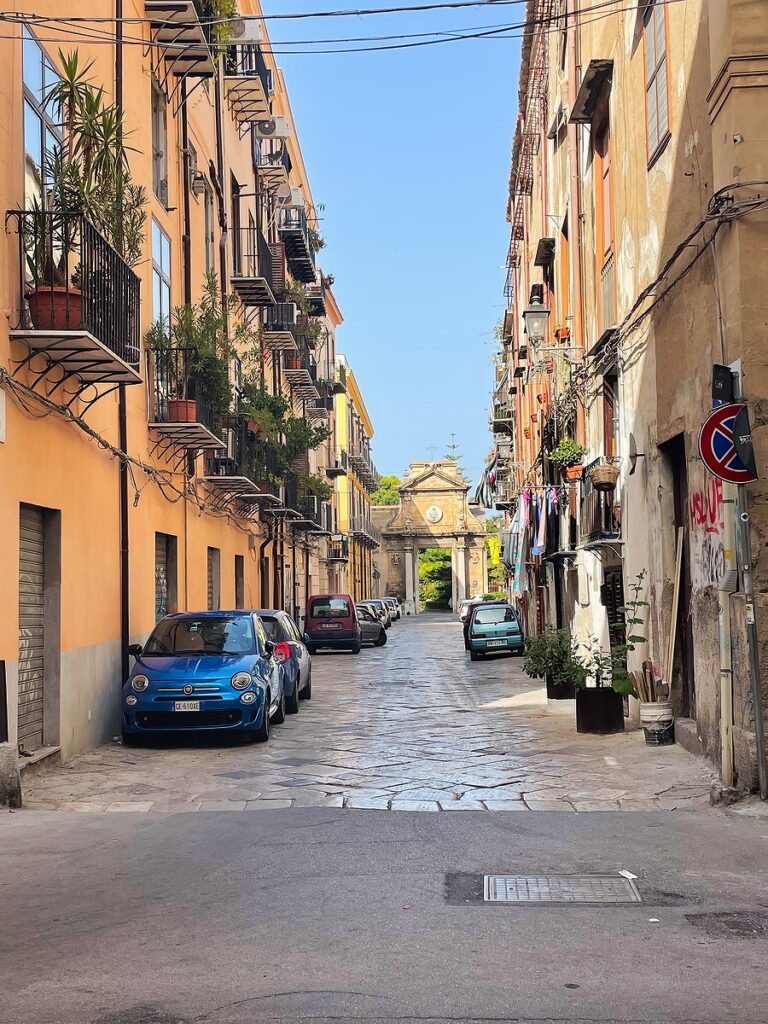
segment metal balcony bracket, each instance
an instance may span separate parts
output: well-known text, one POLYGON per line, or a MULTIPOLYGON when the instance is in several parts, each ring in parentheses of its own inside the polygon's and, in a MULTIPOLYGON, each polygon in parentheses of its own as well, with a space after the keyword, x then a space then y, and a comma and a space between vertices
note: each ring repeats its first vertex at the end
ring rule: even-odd
POLYGON ((161 57, 168 65, 166 77, 171 74, 182 77, 212 77, 215 73, 214 55, 192 0, 145 0, 145 9, 150 18, 154 41, 161 57))
POLYGON ((262 338, 265 348, 272 351, 298 351, 296 339, 292 332, 287 330, 277 330, 275 331, 262 331, 262 338))
POLYGON ((269 283, 265 277, 241 275, 232 275, 230 281, 233 289, 244 306, 249 307, 259 307, 276 305, 276 300, 269 283))
POLYGON ((269 99, 266 93, 261 77, 256 73, 245 75, 224 75, 224 86, 225 92, 233 118, 237 122, 241 134, 246 131, 252 122, 269 119, 270 115, 269 99))
POLYGON ((189 458, 195 458, 206 451, 210 453, 224 450, 223 441, 201 423, 181 422, 183 423, 151 423, 147 426, 158 436, 150 450, 151 456, 159 451, 161 455, 169 460, 177 472, 189 458))

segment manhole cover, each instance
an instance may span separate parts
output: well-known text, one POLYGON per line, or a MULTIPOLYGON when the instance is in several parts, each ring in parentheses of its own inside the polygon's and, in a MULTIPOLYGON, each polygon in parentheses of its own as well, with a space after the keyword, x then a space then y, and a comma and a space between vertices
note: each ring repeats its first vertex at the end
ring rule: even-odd
POLYGON ((512 875, 485 875, 484 880, 484 902, 527 903, 641 903, 641 897, 632 880, 621 876, 577 875, 524 876, 512 875))

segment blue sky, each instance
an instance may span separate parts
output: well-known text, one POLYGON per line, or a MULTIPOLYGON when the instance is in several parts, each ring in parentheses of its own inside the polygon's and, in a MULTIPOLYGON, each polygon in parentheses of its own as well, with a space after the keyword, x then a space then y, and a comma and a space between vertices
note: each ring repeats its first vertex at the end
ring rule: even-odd
MULTIPOLYGON (((321 255, 323 270, 335 274, 334 291, 346 320, 337 334, 337 347, 346 354, 359 381, 375 427, 374 454, 379 472, 400 474, 411 460, 443 456, 454 432, 468 476, 476 482, 492 438, 487 429, 493 325, 503 313, 503 264, 508 240, 505 207, 511 141, 516 119, 519 39, 466 40, 378 53, 286 55, 280 41, 475 29, 519 22, 524 17, 524 3, 494 8, 269 22, 276 57, 284 72, 315 201, 326 204, 320 227, 328 245, 321 255)), ((283 12, 323 10, 318 0, 285 0, 283 12)), ((267 2, 265 14, 280 10, 267 2)))

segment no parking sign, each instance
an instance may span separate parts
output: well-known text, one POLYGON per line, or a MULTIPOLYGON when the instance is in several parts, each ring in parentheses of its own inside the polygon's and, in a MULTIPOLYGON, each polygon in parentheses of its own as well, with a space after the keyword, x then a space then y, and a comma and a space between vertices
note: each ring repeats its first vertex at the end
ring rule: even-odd
POLYGON ((730 403, 714 409, 702 426, 699 437, 699 453, 708 470, 723 481, 736 484, 747 484, 758 479, 754 458, 747 407, 740 403, 730 403))

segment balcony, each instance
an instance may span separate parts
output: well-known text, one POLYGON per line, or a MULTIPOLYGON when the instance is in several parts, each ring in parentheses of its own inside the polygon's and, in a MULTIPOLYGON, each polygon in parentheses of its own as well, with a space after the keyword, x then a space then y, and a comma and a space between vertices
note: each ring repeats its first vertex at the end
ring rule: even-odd
POLYGON ((513 484, 509 481, 497 481, 493 498, 494 507, 500 511, 513 511, 517 504, 517 494, 513 484))
POLYGON ((297 280, 306 284, 314 284, 316 277, 314 255, 309 242, 308 225, 305 210, 297 206, 279 209, 278 222, 278 232, 281 240, 285 246, 286 257, 291 274, 297 280))
POLYGON ((490 418, 490 427, 493 432, 511 431, 514 424, 514 411, 511 405, 504 403, 494 403, 490 418))
POLYGON ((374 547, 380 547, 382 539, 380 531, 375 527, 367 517, 361 516, 356 516, 351 518, 351 534, 367 546, 374 547))
POLYGON ((378 485, 378 475, 371 459, 370 450, 366 445, 357 445, 350 450, 349 455, 349 466, 362 484, 369 492, 375 490, 378 485))
POLYGON ((312 283, 307 289, 307 295, 309 302, 309 307, 308 312, 310 316, 319 317, 325 316, 327 312, 326 293, 326 285, 321 271, 317 276, 319 280, 313 274, 312 283))
POLYGON ((212 77, 215 73, 215 63, 210 41, 209 27, 201 22, 195 3, 190 0, 145 0, 145 11, 150 20, 150 27, 153 42, 168 65, 170 74, 182 77, 212 77))
POLYGON ((347 370, 344 365, 337 365, 336 370, 336 382, 335 393, 347 393, 347 385, 346 380, 347 370))
POLYGON ((296 352, 285 353, 283 359, 283 374, 293 393, 298 397, 306 401, 320 399, 320 393, 317 386, 317 376, 316 367, 305 345, 301 345, 296 352))
POLYGON ((298 511, 300 515, 300 519, 295 520, 293 524, 294 529, 298 529, 317 534, 322 533, 331 534, 330 525, 331 509, 329 503, 320 500, 316 495, 305 495, 298 498, 298 511))
POLYGON ((349 560, 349 538, 343 535, 339 534, 337 535, 331 535, 328 547, 326 561, 330 563, 347 563, 349 560))
POLYGON ((158 445, 164 450, 174 447, 188 453, 221 451, 226 446, 216 431, 217 425, 206 398, 204 379, 200 371, 198 355, 194 349, 184 348, 169 348, 154 352, 153 408, 152 412, 153 418, 148 427, 163 439, 158 445))
POLYGON ((287 150, 283 144, 279 152, 261 154, 258 160, 257 167, 259 186, 279 199, 288 199, 291 195, 289 180, 292 165, 287 150))
POLYGON ((232 233, 235 243, 233 257, 233 270, 231 280, 231 286, 245 306, 253 308, 274 305, 276 300, 271 288, 272 272, 272 257, 269 245, 263 234, 257 228, 249 227, 237 229, 232 233))
POLYGON ((138 368, 140 356, 140 281, 118 253, 80 213, 9 210, 5 224, 14 226, 18 236, 20 323, 10 331, 10 338, 24 344, 27 355, 20 360, 16 372, 24 366, 35 378, 35 385, 53 371, 57 376, 56 386, 71 400, 92 385, 138 384, 141 380, 138 368))
POLYGON ((278 303, 264 310, 262 326, 262 336, 265 348, 273 351, 298 352, 296 321, 297 317, 297 307, 295 303, 278 303))
POLYGON ((253 44, 229 46, 224 62, 224 90, 233 118, 238 125, 241 136, 253 122, 270 119, 271 72, 267 67, 260 48, 253 44))
POLYGON ((321 421, 327 421, 334 409, 334 401, 333 397, 320 397, 306 409, 306 414, 308 418, 321 421))
POLYGON ((269 450, 260 443, 244 418, 236 415, 222 431, 225 453, 207 460, 204 481, 214 493, 219 507, 231 502, 237 503, 239 507, 247 512, 252 512, 257 506, 266 509, 281 505, 278 483, 278 468, 269 450))
POLYGON ((615 492, 602 492, 594 489, 586 476, 583 483, 584 490, 581 507, 580 530, 581 543, 588 546, 603 541, 618 541, 621 536, 621 522, 620 505, 614 499, 615 492))
POLYGON ((346 450, 342 448, 336 450, 333 459, 325 471, 326 475, 330 478, 333 478, 347 475, 348 467, 348 459, 346 450))

